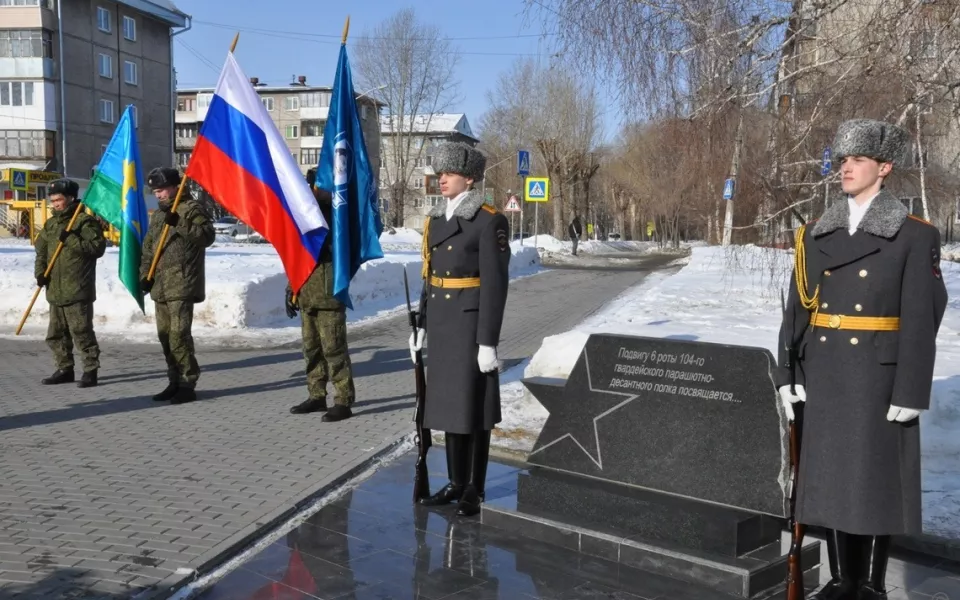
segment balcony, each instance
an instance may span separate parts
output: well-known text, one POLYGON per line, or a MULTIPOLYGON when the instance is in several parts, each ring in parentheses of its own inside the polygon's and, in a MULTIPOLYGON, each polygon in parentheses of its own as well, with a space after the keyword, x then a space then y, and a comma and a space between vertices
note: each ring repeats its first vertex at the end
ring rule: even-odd
POLYGON ((326 120, 328 116, 329 107, 307 107, 301 106, 299 110, 299 118, 302 120, 326 120))
POLYGON ((323 135, 319 136, 304 136, 300 138, 300 148, 321 148, 323 141, 323 135))
POLYGON ((180 149, 188 149, 192 150, 196 144, 196 137, 175 137, 175 148, 179 150, 180 149))
POLYGON ((4 79, 8 78, 13 79, 52 79, 55 73, 54 62, 52 58, 18 58, 2 57, 0 60, 0 79, 4 79))

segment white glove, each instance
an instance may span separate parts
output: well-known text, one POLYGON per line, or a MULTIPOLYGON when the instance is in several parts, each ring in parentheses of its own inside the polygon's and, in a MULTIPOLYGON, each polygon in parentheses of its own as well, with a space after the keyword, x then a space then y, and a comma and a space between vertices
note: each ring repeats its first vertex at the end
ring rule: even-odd
POLYGON ((916 418, 919 416, 921 411, 915 409, 896 407, 898 406, 891 405, 886 416, 888 421, 906 422, 916 418))
POLYGON ((803 385, 794 385, 795 394, 791 393, 790 385, 780 386, 778 391, 788 420, 793 421, 795 417, 792 405, 798 402, 805 402, 806 398, 805 389, 803 385))
POLYGON ((411 359, 416 365, 416 352, 422 350, 426 335, 426 331, 422 328, 418 328, 416 334, 411 333, 409 340, 409 346, 411 359))
POLYGON ((498 364, 497 351, 495 347, 486 346, 480 345, 478 353, 478 365, 481 372, 486 373, 492 372, 498 369, 498 364))

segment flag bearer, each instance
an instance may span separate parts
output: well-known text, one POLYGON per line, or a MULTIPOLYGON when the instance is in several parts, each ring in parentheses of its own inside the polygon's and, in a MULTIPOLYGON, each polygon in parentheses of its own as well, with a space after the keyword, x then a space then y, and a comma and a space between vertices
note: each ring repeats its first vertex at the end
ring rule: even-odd
MULTIPOLYGON (((289 410, 294 414, 304 414, 316 412, 325 412, 321 421, 336 422, 353 416, 351 408, 355 399, 355 388, 347 340, 346 307, 333 296, 333 267, 330 234, 323 245, 317 266, 295 299, 291 287, 287 285, 285 306, 288 317, 293 318, 300 312, 307 385, 309 398, 289 410), (334 406, 328 409, 326 398, 328 381, 332 383, 335 391, 334 406)), ((306 179, 319 203, 327 224, 332 222, 332 195, 328 191, 315 188, 316 168, 307 171, 306 179)))
POLYGON ((151 216, 142 251, 140 273, 142 291, 150 294, 155 304, 157 332, 166 361, 169 384, 163 391, 153 397, 155 401, 171 400, 172 405, 196 400, 195 388, 200 374, 191 330, 195 304, 205 301, 205 250, 216 240, 212 221, 206 210, 185 191, 175 213, 172 208, 182 177, 177 169, 164 167, 153 169, 146 179, 158 201, 159 209, 151 216), (146 281, 152 262, 159 245, 164 225, 169 225, 168 235, 162 248, 153 279, 146 281))
POLYGON ((410 338, 411 355, 421 348, 428 329, 431 339, 426 360, 427 376, 424 427, 444 432, 449 483, 434 495, 421 502, 427 505, 439 505, 458 501, 457 513, 464 516, 478 514, 483 499, 491 431, 501 418, 497 351, 508 291, 510 257, 509 225, 505 216, 484 203, 484 198, 473 186, 484 177, 485 157, 473 147, 460 143, 447 143, 438 148, 433 165, 440 178, 441 193, 447 201, 431 210, 424 229, 424 287, 420 305, 425 327, 410 338))
POLYGON ((892 535, 921 534, 920 413, 929 407, 938 331, 948 298, 940 269, 940 235, 936 226, 913 216, 883 185, 895 166, 902 164, 910 147, 907 132, 885 122, 857 119, 840 125, 834 144, 847 197, 828 207, 820 219, 798 230, 795 271, 780 337, 777 379, 787 418, 794 419, 793 404, 805 401, 795 516, 801 524, 825 528, 832 578, 813 598, 872 600, 887 598, 884 582, 892 535), (794 389, 789 385, 791 373, 785 366, 789 347, 794 348, 794 389))
POLYGON ((52 205, 52 215, 45 223, 36 240, 35 276, 39 287, 46 287, 46 298, 50 306, 49 324, 46 340, 53 353, 57 369, 50 377, 41 381, 47 385, 75 382, 73 350, 75 344, 83 357, 83 373, 77 385, 82 388, 97 386, 100 350, 93 327, 93 305, 96 299, 96 261, 105 253, 106 241, 97 219, 81 211, 70 230, 66 229, 78 206, 79 185, 70 179, 61 179, 53 182, 49 188, 49 199, 52 205), (48 277, 45 272, 60 242, 64 245, 48 277))

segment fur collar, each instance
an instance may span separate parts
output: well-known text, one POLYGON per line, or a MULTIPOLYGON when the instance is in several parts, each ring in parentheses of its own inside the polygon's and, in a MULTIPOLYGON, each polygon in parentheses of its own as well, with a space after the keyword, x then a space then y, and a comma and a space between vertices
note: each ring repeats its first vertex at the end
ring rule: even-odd
MULTIPOLYGON (((484 198, 478 190, 472 188, 462 200, 455 210, 453 216, 466 219, 472 219, 480 209, 484 202, 484 198)), ((446 205, 448 201, 444 197, 443 201, 432 208, 429 214, 430 217, 445 217, 446 213, 446 205)))
MULTIPOLYGON (((886 189, 882 189, 880 193, 876 195, 857 228, 872 235, 887 238, 895 236, 906 219, 908 214, 907 208, 886 189)), ((817 222, 813 229, 813 236, 819 237, 839 229, 846 229, 849 225, 849 205, 845 195, 841 201, 834 202, 817 222)))

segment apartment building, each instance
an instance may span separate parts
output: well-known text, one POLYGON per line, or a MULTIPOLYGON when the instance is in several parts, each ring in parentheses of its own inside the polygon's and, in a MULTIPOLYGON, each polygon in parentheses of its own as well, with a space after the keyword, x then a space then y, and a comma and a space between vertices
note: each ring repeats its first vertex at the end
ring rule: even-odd
MULTIPOLYGON (((401 187, 404 200, 403 227, 422 230, 430 209, 444 201, 440 194, 438 177, 432 167, 434 152, 438 145, 447 142, 463 142, 473 146, 479 144, 479 138, 473 133, 466 115, 462 113, 406 116, 402 118, 386 116, 381 119, 381 126, 383 142, 383 160, 380 171, 380 188, 379 193, 384 214, 391 216, 390 204, 401 187)), ((388 217, 385 222, 392 222, 388 217)))
POLYGON ((6 176, 0 185, 3 200, 45 198, 48 180, 63 173, 85 185, 100 159, 122 113, 128 105, 133 105, 144 168, 169 164, 173 156, 173 117, 174 79, 172 55, 173 36, 187 27, 190 18, 168 0, 0 0, 0 172, 9 173, 11 169, 24 169, 35 173, 28 190, 15 190, 6 176))
MULTIPOLYGON (((305 76, 300 76, 288 85, 273 86, 265 84, 256 77, 251 77, 251 81, 276 126, 283 136, 289 150, 304 174, 310 168, 318 164, 333 88, 326 86, 309 86, 305 76)), ((198 132, 205 118, 215 89, 211 88, 178 89, 175 122, 176 163, 179 167, 185 168, 195 145, 198 132)), ((359 115, 370 164, 378 165, 380 157, 380 141, 378 127, 379 108, 384 104, 362 93, 357 95, 359 115)))

